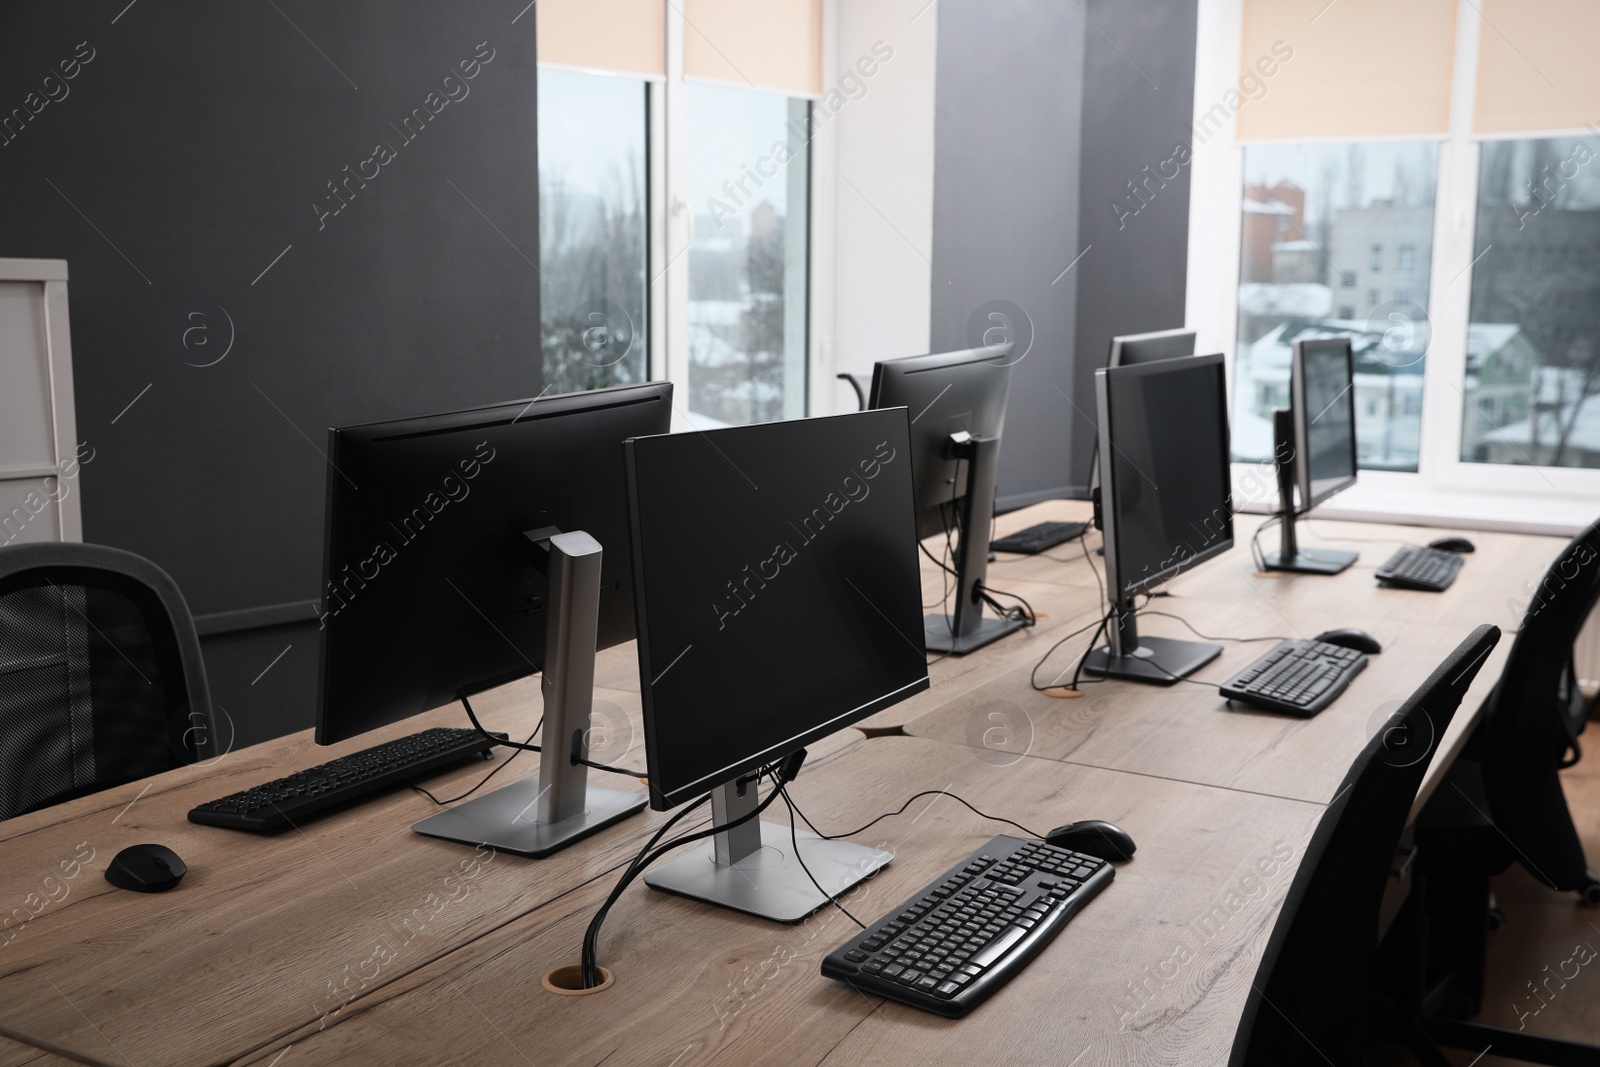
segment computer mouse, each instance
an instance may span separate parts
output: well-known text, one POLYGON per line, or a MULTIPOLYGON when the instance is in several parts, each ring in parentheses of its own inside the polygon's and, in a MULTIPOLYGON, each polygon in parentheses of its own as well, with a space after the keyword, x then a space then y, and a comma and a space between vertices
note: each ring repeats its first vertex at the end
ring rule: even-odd
POLYGON ((1100 820, 1085 820, 1061 826, 1051 831, 1044 840, 1049 844, 1083 853, 1110 861, 1129 860, 1137 849, 1132 837, 1113 824, 1100 820))
POLYGON ((187 867, 174 851, 160 844, 146 843, 127 847, 117 854, 106 869, 105 877, 108 882, 117 887, 139 892, 161 892, 175 888, 187 872, 187 867))
POLYGON ((1326 631, 1317 635, 1314 640, 1369 654, 1379 654, 1382 650, 1381 644, 1365 631, 1354 628, 1341 629, 1326 631))
POLYGON ((1475 552, 1475 545, 1469 540, 1463 537, 1455 536, 1447 536, 1429 542, 1428 547, 1439 550, 1462 554, 1475 552))

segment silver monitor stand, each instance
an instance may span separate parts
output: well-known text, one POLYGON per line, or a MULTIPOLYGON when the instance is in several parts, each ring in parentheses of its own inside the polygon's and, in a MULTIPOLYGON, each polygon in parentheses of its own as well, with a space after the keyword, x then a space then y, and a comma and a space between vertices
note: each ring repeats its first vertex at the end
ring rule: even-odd
MULTIPOLYGON (((707 844, 644 875, 646 883, 655 888, 781 922, 795 923, 828 902, 806 873, 836 898, 892 861, 892 853, 848 842, 827 840, 801 830, 795 833, 805 868, 795 858, 790 828, 753 820, 716 835, 707 844)), ((722 825, 754 810, 757 805, 757 785, 752 781, 741 788, 734 783, 720 787, 712 793, 713 825, 722 825)))
POLYGON ((575 746, 587 756, 586 742, 592 710, 602 551, 598 542, 584 531, 564 533, 547 530, 527 535, 548 548, 550 588, 544 669, 540 683, 545 707, 539 777, 520 781, 416 823, 412 828, 419 833, 533 857, 545 856, 645 808, 645 794, 588 786, 588 767, 571 761, 575 746))

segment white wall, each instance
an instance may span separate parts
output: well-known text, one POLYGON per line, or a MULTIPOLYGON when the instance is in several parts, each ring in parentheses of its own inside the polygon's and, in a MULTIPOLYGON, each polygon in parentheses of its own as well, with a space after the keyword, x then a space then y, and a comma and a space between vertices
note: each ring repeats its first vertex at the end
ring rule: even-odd
POLYGON ((834 213, 833 334, 818 347, 819 361, 814 367, 813 415, 855 409, 855 399, 847 383, 831 381, 838 371, 869 376, 878 359, 924 353, 929 351, 934 151, 934 105, 938 4, 929 0, 846 0, 837 5, 834 69, 829 89, 863 57, 872 57, 874 45, 892 49, 892 56, 865 79, 865 93, 846 102, 828 124, 835 128, 836 167, 818 180, 830 182, 834 213))

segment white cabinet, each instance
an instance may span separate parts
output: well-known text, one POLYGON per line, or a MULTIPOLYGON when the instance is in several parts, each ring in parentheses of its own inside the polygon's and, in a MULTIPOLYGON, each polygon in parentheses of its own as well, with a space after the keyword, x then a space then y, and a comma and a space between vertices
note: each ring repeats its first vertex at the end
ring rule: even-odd
POLYGON ((29 541, 81 541, 81 465, 93 455, 90 444, 77 441, 76 431, 67 296, 67 264, 65 260, 0 258, 0 546, 29 541))

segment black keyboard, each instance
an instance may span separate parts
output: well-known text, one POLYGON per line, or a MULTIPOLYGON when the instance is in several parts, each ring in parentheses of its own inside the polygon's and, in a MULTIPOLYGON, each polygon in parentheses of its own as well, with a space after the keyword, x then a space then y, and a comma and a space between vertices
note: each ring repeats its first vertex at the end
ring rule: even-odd
POLYGON ((1360 652, 1324 642, 1290 639, 1280 643, 1219 688, 1223 697, 1267 710, 1307 717, 1317 714, 1342 693, 1349 683, 1368 664, 1367 656, 1360 652))
POLYGON ((1036 554, 1083 535, 1090 524, 1084 522, 1044 522, 1024 529, 992 542, 991 549, 995 551, 1022 554, 1036 554))
POLYGON ((490 753, 496 743, 474 729, 433 728, 345 756, 195 807, 187 814, 191 823, 258 832, 274 831, 334 806, 357 800, 411 781, 468 758, 490 753))
POLYGON ((1377 579, 1385 584, 1401 588, 1440 592, 1446 589, 1455 579, 1462 566, 1462 558, 1455 553, 1426 547, 1402 546, 1376 572, 1377 579))
POLYGON ((848 983, 861 990, 950 1018, 965 1015, 1006 983, 1061 931, 1072 916, 1114 879, 1114 869, 1106 861, 1050 845, 1000 835, 823 959, 822 974, 848 983))

